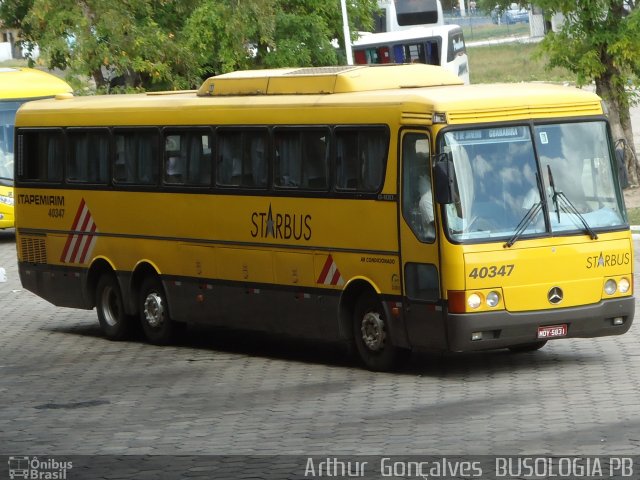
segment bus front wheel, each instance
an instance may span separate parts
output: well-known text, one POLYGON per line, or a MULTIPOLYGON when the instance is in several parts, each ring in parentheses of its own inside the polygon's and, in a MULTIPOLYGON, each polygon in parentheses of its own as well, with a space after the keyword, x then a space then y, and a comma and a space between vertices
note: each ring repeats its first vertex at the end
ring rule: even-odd
POLYGON ((96 306, 99 323, 102 331, 108 339, 117 341, 126 339, 131 336, 133 329, 134 318, 125 313, 124 304, 121 289, 114 274, 103 274, 99 280, 96 289, 96 306))
POLYGON ((148 277, 143 281, 140 293, 139 307, 141 324, 146 338, 151 343, 157 345, 166 345, 172 342, 176 328, 176 323, 170 318, 167 298, 162 285, 159 279, 154 277, 148 277))
POLYGON ((368 293, 360 296, 355 305, 353 327, 354 340, 359 357, 366 368, 376 371, 389 371, 396 367, 408 357, 409 350, 401 349, 393 345, 384 311, 380 302, 375 295, 368 293))

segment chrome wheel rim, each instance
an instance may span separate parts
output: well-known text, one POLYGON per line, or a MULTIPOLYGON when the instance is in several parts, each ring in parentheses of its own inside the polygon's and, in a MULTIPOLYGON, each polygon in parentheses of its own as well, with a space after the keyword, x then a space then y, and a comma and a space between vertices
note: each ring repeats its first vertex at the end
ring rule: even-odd
POLYGON ((367 348, 372 351, 379 351, 383 349, 385 343, 386 335, 384 323, 379 313, 375 312, 369 312, 364 315, 361 325, 362 340, 367 348))
POLYGON ((120 314, 120 310, 115 291, 112 287, 108 286, 103 289, 101 297, 101 307, 105 322, 111 327, 116 326, 119 322, 120 314))
POLYGON ((147 324, 154 328, 158 328, 163 324, 165 317, 165 310, 162 297, 156 293, 151 293, 146 296, 144 307, 144 317, 147 324))

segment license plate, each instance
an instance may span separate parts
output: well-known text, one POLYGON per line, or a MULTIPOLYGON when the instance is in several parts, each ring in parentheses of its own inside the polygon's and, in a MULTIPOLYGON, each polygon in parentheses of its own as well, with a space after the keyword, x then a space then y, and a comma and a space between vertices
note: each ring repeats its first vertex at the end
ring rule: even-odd
POLYGON ((558 337, 562 337, 566 336, 567 332, 567 324, 560 324, 562 325, 544 326, 538 327, 538 332, 537 339, 545 339, 558 337))

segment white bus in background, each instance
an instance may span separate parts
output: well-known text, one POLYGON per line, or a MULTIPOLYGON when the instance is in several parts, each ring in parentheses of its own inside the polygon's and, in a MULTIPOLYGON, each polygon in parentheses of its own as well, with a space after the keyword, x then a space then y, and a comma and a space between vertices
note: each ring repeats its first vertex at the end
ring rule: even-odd
POLYGON ((444 25, 443 10, 440 0, 378 0, 378 5, 382 13, 375 20, 375 33, 396 31, 408 29, 418 26, 433 26, 444 25))
POLYGON ((469 73, 468 58, 462 29, 456 25, 439 25, 430 27, 420 26, 402 30, 379 33, 362 33, 359 39, 352 44, 353 55, 355 64, 422 63, 444 67, 461 78, 465 84, 469 84, 469 73))

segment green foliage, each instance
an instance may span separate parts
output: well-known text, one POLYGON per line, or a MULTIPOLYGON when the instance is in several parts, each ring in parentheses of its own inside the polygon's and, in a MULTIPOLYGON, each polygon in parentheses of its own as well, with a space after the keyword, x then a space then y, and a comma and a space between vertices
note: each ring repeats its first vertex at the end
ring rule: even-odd
MULTIPOLYGON (((203 77, 240 69, 268 67, 334 65, 340 61, 331 41, 337 38, 343 45, 340 1, 309 0, 1 0, 0 5, 0 21, 20 29, 26 50, 40 48, 40 62, 51 68, 65 69, 70 82, 77 86, 79 81, 91 77, 98 91, 130 91, 138 88, 155 90, 198 87, 203 77)), ((353 32, 371 27, 377 6, 376 0, 353 0, 348 2, 349 18, 353 32)))

